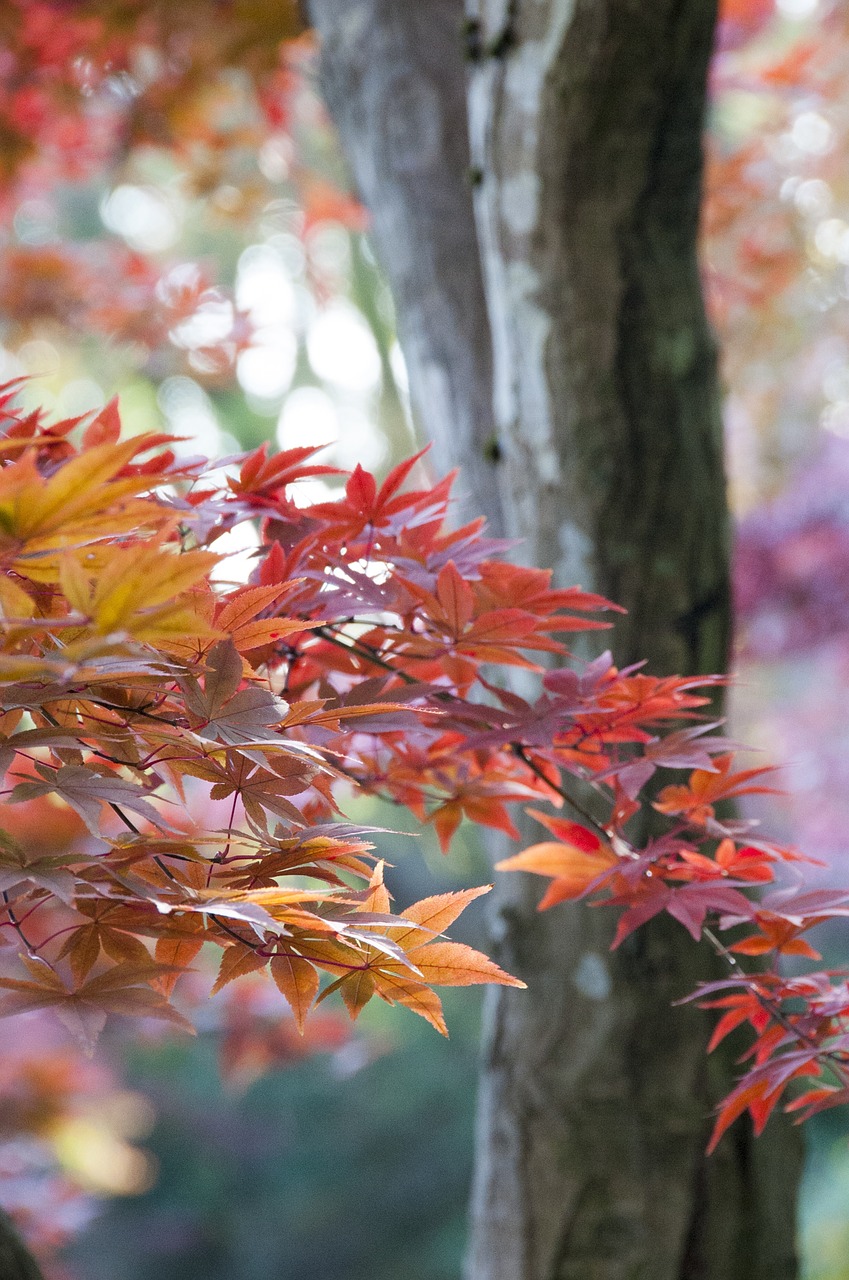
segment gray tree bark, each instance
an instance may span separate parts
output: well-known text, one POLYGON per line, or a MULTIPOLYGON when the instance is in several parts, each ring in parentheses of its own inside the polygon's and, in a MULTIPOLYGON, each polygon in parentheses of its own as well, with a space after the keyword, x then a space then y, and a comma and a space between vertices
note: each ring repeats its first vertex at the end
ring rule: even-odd
POLYGON ((464 515, 486 514, 495 533, 503 529, 496 463, 498 452, 492 401, 492 351, 477 235, 472 209, 466 94, 461 45, 461 0, 426 0, 407 4, 394 0, 310 0, 310 14, 322 38, 322 84, 359 191, 372 214, 373 239, 389 276, 411 385, 411 398, 418 423, 433 446, 438 469, 443 472, 462 464, 460 499, 464 515))
MULTIPOLYGON (((714 344, 703 311, 696 256, 705 78, 715 16, 713 0, 478 0, 463 27, 458 0, 311 0, 323 46, 323 85, 360 193, 373 214, 375 245, 393 287, 416 410, 444 465, 461 464, 474 505, 499 531, 522 538, 522 558, 554 569, 557 582, 600 591, 629 608, 611 639, 620 664, 647 658, 653 673, 722 671, 726 665, 729 627, 728 536, 714 344)), ((730 1057, 704 1058, 709 1019, 697 1011, 668 1008, 710 972, 712 961, 674 923, 644 931, 611 957, 609 914, 575 907, 538 915, 538 890, 523 877, 503 877, 494 924, 494 957, 529 983, 528 992, 496 990, 489 997, 468 1275, 470 1280, 785 1280, 796 1274, 793 1227, 798 1145, 778 1120, 756 1144, 739 1124, 709 1162, 704 1157, 712 1106, 734 1076, 730 1057)))

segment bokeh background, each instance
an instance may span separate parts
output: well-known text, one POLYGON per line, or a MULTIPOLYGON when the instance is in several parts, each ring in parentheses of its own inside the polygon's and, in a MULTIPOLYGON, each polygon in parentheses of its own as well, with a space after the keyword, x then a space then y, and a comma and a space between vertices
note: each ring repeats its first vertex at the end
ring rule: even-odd
MULTIPOLYGON (((186 0, 176 12, 154 4, 86 5, 8 0, 0 15, 0 382, 25 376, 21 397, 59 417, 88 413, 117 395, 128 431, 165 428, 181 438, 181 451, 225 457, 261 442, 325 445, 327 461, 384 472, 417 445, 392 305, 316 85, 316 50, 287 5, 237 4, 233 23, 210 23, 204 0, 186 0)), ((156 1033, 130 1042, 114 1033, 94 1063, 71 1057, 58 1032, 31 1019, 28 1043, 0 1067, 0 1196, 28 1226, 56 1280, 268 1280, 458 1280, 469 1182, 480 1010, 475 991, 450 992, 448 1043, 411 1017, 368 1007, 355 1033, 329 1012, 302 1042, 256 990, 203 1011, 196 1043, 156 1033)), ((824 860, 823 879, 849 877, 849 10, 842 0, 725 0, 714 67, 703 251, 705 283, 723 351, 729 480, 736 523, 737 680, 732 693, 732 733, 781 764, 785 795, 758 813, 771 831, 824 860)), ((806 1280, 849 1280, 849 1120, 832 1113, 810 1124, 801 1221, 806 1280)), ((462 830, 447 861, 424 835, 392 837, 385 849, 400 900, 487 877, 474 832, 462 830)), ((25 805, 8 811, 17 831, 60 846, 69 833, 59 813, 50 827, 25 805)), ((823 941, 830 963, 849 963, 849 940, 836 931, 823 941)), ((356 819, 397 826, 371 804, 356 819)), ((470 911, 469 942, 481 921, 470 911)))

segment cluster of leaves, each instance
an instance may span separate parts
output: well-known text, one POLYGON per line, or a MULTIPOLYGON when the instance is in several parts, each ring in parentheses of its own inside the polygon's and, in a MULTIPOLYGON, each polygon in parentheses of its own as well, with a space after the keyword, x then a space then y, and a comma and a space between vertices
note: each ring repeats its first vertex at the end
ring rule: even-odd
POLYGON ((282 126, 286 120, 289 82, 279 47, 303 33, 304 23, 294 2, 271 6, 249 0, 229 0, 213 6, 203 0, 175 6, 143 0, 12 0, 0 18, 3 49, 1 123, 3 179, 33 183, 46 166, 49 180, 84 177, 133 145, 165 145, 183 150, 204 148, 208 177, 215 171, 214 153, 230 150, 240 141, 256 144, 259 121, 239 123, 239 130, 210 128, 209 107, 218 97, 217 112, 230 105, 222 72, 240 64, 256 81, 263 126, 282 126))
MULTIPOLYGON (((589 827, 539 813, 535 814, 557 839, 536 844, 496 865, 503 870, 525 870, 552 878, 539 909, 581 898, 621 908, 614 946, 663 911, 679 921, 695 940, 704 939, 729 963, 729 978, 703 984, 692 997, 704 1008, 723 1009, 709 1046, 711 1050, 739 1025, 748 1024, 755 1035, 741 1061, 750 1063, 740 1081, 721 1105, 709 1149, 713 1149, 729 1125, 748 1108, 759 1134, 790 1082, 811 1077, 810 1086, 785 1107, 806 1117, 849 1100, 849 985, 843 972, 816 971, 803 976, 784 976, 778 968, 780 956, 821 959, 804 934, 826 921, 843 919, 849 912, 849 891, 780 887, 754 899, 746 892, 775 883, 777 866, 808 861, 792 850, 752 834, 753 820, 721 818, 722 803, 745 796, 772 792, 762 781, 771 768, 735 769, 733 753, 723 750, 692 772, 687 783, 664 786, 651 807, 671 821, 668 829, 639 848, 627 840, 621 821, 637 810, 632 782, 622 783, 631 768, 638 779, 644 763, 611 769, 617 799, 612 821, 589 827), (746 972, 739 957, 769 957, 766 971, 746 972), (732 939, 724 942, 719 935, 730 930, 732 939)), ((676 732, 659 743, 661 757, 651 751, 652 766, 689 763, 700 746, 708 752, 724 745, 720 739, 699 738, 702 727, 676 732)))
MULTIPOLYGON (((137 1195, 148 1190, 156 1178, 156 1160, 141 1146, 154 1123, 157 1105, 127 1087, 108 1049, 93 1056, 73 1042, 49 1010, 28 1015, 25 1036, 6 1040, 0 1062, 0 1187, 3 1209, 12 1216, 48 1276, 66 1276, 56 1256, 97 1213, 104 1199, 137 1195)), ((278 990, 260 979, 246 978, 208 1001, 208 975, 194 974, 185 976, 182 1003, 190 1006, 199 1032, 213 1040, 219 1070, 230 1092, 238 1095, 260 1077, 319 1054, 380 1054, 381 1045, 355 1041, 348 1023, 335 1009, 315 1011, 302 1033, 280 1007, 278 990), (194 981, 198 988, 195 999, 184 989, 194 981)), ((140 1031, 156 1053, 163 1029, 152 1023, 133 1028, 137 1044, 140 1031)))
POLYGON ((106 334, 140 365, 151 358, 213 378, 228 374, 249 336, 244 315, 233 314, 229 331, 220 319, 233 304, 216 263, 186 262, 130 238, 129 246, 98 226, 97 203, 123 180, 177 223, 186 208, 202 209, 220 238, 234 220, 244 227, 275 203, 290 208, 298 230, 305 231, 310 220, 332 216, 361 225, 359 208, 299 159, 292 135, 310 47, 296 3, 267 6, 246 0, 200 1, 178 6, 111 0, 69 4, 66 0, 13 0, 0 15, 0 208, 13 233, 0 254, 0 291, 7 341, 20 341, 44 328, 106 334), (179 341, 187 321, 216 312, 215 334, 202 344, 179 341), (274 154, 271 171, 257 162, 264 149, 274 154), (73 186, 76 214, 62 208, 73 186), (307 212, 302 225, 295 213, 299 205, 307 212))
MULTIPOLYGON (((292 0, 270 7, 251 0, 194 0, 177 6, 133 0, 12 0, 0 20, 0 209, 24 234, 0 255, 0 293, 4 315, 23 338, 34 322, 49 320, 71 333, 82 328, 137 344, 136 351, 166 351, 173 326, 156 285, 169 265, 89 230, 73 244, 78 229, 56 228, 39 204, 51 204, 69 181, 109 187, 133 174, 150 192, 199 198, 214 220, 248 222, 278 206, 300 207, 299 232, 328 219, 361 230, 364 213, 339 184, 338 165, 327 167, 328 138, 315 139, 318 100, 300 101, 312 47, 301 7, 292 0), (157 154, 169 177, 161 188, 142 157, 157 154), (104 298, 102 280, 127 282, 104 298)), ((731 143, 719 127, 708 201, 707 242, 716 313, 724 329, 741 325, 743 312, 800 275, 797 238, 782 231, 782 269, 765 240, 763 204, 776 205, 775 172, 763 163, 763 141, 748 135, 742 145, 731 143), (750 213, 757 196, 759 215, 750 213)), ((726 54, 716 78, 716 100, 733 97, 740 83, 771 86, 774 57, 746 62, 749 43, 770 25, 771 0, 723 0, 719 44, 726 54)), ((207 377, 229 372, 240 345, 229 340, 187 360, 193 371, 207 377)), ((306 254, 321 290, 323 272, 306 254)), ((793 85, 809 68, 800 62, 795 68, 793 85)))
MULTIPOLYGON (((168 346, 171 323, 155 285, 170 265, 89 231, 74 245, 70 226, 26 225, 34 203, 51 202, 69 179, 109 186, 127 178, 138 158, 155 152, 168 175, 164 184, 141 164, 131 179, 158 196, 198 197, 213 221, 278 216, 284 205, 301 232, 313 220, 362 227, 362 210, 334 183, 327 136, 305 143, 304 116, 321 114, 316 99, 299 100, 311 40, 296 3, 268 6, 248 0, 196 0, 177 6, 128 0, 13 0, 0 17, 0 204, 24 235, 0 256, 0 293, 7 325, 13 320, 22 339, 33 322, 48 318, 70 332, 84 328, 136 343, 135 351, 166 352, 173 363, 212 378, 229 371, 240 348, 238 333, 205 351, 179 355, 168 346), (129 281, 104 299, 102 279, 129 281)), ((706 274, 715 319, 723 337, 727 370, 747 431, 766 440, 770 457, 755 469, 772 472, 801 447, 800 417, 814 421, 822 408, 822 363, 845 362, 844 280, 848 194, 842 160, 845 123, 837 105, 846 97, 846 14, 838 4, 809 25, 778 21, 773 0, 727 0, 721 5, 704 233, 706 274), (790 445, 778 427, 792 417, 796 441, 790 445), (764 375, 779 359, 789 375, 779 380, 764 375)), ((838 423, 849 422, 846 395, 828 392, 828 414, 838 423)), ((764 482, 760 475, 734 485, 748 504, 764 482)), ((195 310, 202 309, 209 284, 195 298, 195 310)))
POLYGON ((170 997, 203 946, 222 952, 214 991, 247 974, 270 976, 301 1028, 312 1007, 337 991, 353 1019, 372 996, 406 1006, 445 1032, 436 986, 491 982, 522 986, 480 953, 441 935, 484 887, 439 895, 394 912, 367 832, 342 820, 335 793, 341 785, 385 795, 435 826, 445 848, 462 817, 517 835, 507 806, 520 802, 554 835, 500 865, 552 878, 542 905, 599 894, 622 911, 615 944, 662 911, 710 942, 733 964, 730 978, 697 993, 728 1005, 717 1035, 746 1020, 755 1030, 754 1061, 722 1110, 714 1139, 747 1106, 760 1128, 791 1078, 832 1074, 803 1097, 805 1114, 848 1098, 845 980, 821 972, 802 979, 742 971, 737 955, 814 955, 803 935, 817 923, 849 911, 849 891, 748 896, 795 854, 750 834, 751 823, 717 816, 719 801, 764 790, 764 769, 736 770, 726 743, 702 717, 714 678, 660 678, 615 667, 608 653, 591 663, 546 671, 533 701, 499 686, 509 667, 536 668, 532 655, 569 656, 558 634, 603 626, 596 614, 610 605, 577 589, 553 589, 547 572, 506 564, 477 522, 449 532, 445 524, 451 481, 405 490, 421 455, 398 466, 381 486, 359 466, 332 501, 298 505, 300 481, 330 472, 305 448, 269 456, 264 447, 213 472, 198 462, 177 462, 166 437, 141 436, 122 442, 114 405, 91 421, 54 424, 15 410, 11 386, 2 399, 0 741, 7 805, 50 805, 75 814, 76 836, 62 852, 4 834, 0 851, 0 937, 7 944, 0 1013, 52 1009, 83 1043, 91 1046, 111 1013, 188 1024, 170 997), (228 587, 218 540, 244 522, 261 525, 251 582, 228 587), (641 846, 633 842, 641 808, 650 808, 667 826, 641 846), (689 779, 639 799, 659 769, 694 769, 689 779), (537 807, 566 802, 583 820, 569 821, 537 807), (590 794, 586 804, 569 795, 576 782, 590 794))
POLYGON ((95 1060, 68 1044, 62 1028, 46 1014, 28 1019, 27 1035, 5 1045, 0 1067, 0 1098, 3 1104, 0 1129, 0 1169, 4 1209, 13 1215, 31 1245, 47 1261, 90 1218, 95 1196, 133 1194, 150 1182, 152 1167, 147 1155, 133 1141, 144 1136, 151 1118, 147 1101, 123 1087, 101 1055, 95 1060))
MULTIPOLYGON (((314 1000, 338 989, 354 1016, 373 994, 412 1007, 445 1030, 431 983, 515 982, 480 954, 438 937, 480 889, 424 901, 394 916, 365 832, 337 821, 331 783, 356 775, 357 743, 420 728, 425 739, 445 737, 426 685, 398 694, 390 678, 360 679, 345 638, 387 594, 362 560, 362 531, 381 523, 381 511, 420 516, 404 539, 407 554, 438 555, 447 488, 392 499, 411 462, 377 493, 363 473, 352 478, 346 500, 301 514, 287 492, 300 478, 328 472, 301 449, 268 460, 263 449, 249 458, 224 490, 211 489, 199 464, 178 464, 162 438, 141 436, 121 444, 115 407, 102 412, 73 444, 74 421, 47 427, 12 410, 8 391, 1 477, 3 539, 3 755, 10 804, 49 799, 73 810, 84 828, 75 846, 62 853, 24 846, 7 833, 2 851, 5 941, 22 946, 19 975, 4 978, 3 1013, 52 1007, 84 1043, 93 1043, 110 1012, 186 1021, 169 1000, 176 979, 207 942, 223 950, 216 990, 245 973, 270 972, 301 1026, 314 1000), (253 584, 229 590, 209 577, 220 559, 209 547, 238 523, 261 515, 278 536, 264 547, 253 584), (192 817, 191 790, 227 804, 230 819, 220 831, 208 830, 192 817), (319 996, 319 971, 334 978, 319 996)), ((403 587, 407 634, 386 628, 401 650, 418 648, 427 672, 450 659, 452 643, 418 634, 416 589, 403 587)), ((494 648, 489 633, 473 629, 454 655, 467 683, 494 648)), ((513 617, 491 612, 507 657, 524 637, 507 634, 513 617)), ((523 615, 531 647, 552 644, 530 613, 523 615)))

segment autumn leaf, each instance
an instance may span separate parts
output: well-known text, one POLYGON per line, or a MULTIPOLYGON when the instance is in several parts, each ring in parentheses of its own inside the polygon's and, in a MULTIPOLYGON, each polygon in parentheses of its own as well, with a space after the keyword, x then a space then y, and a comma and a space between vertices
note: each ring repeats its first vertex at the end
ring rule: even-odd
POLYGON ((279 952, 272 957, 270 964, 271 975, 292 1010, 300 1035, 304 1034, 306 1016, 318 993, 319 985, 318 973, 310 963, 299 955, 289 952, 279 952))
POLYGON ((0 996, 0 1017, 43 1008, 52 1008, 86 1050, 91 1051, 110 1013, 136 1017, 153 1017, 171 1022, 192 1033, 194 1029, 184 1016, 166 1002, 162 996, 147 985, 150 979, 161 975, 166 969, 152 961, 145 965, 119 964, 73 988, 67 987, 53 970, 33 960, 26 960, 35 981, 25 981, 0 977, 0 987, 7 993, 0 996))
POLYGON ((215 994, 230 982, 239 977, 266 968, 267 958, 257 954, 256 948, 243 944, 236 943, 224 949, 218 975, 210 993, 215 994))
POLYGON ((579 828, 581 844, 558 841, 545 841, 531 846, 519 853, 496 864, 496 870, 515 871, 528 871, 552 878, 552 882, 538 906, 538 910, 545 910, 559 902, 578 898, 606 871, 616 866, 618 859, 610 847, 585 828, 579 828))
POLYGON ((407 959, 418 968, 425 982, 436 985, 455 986, 475 985, 490 982, 524 989, 527 984, 506 973, 497 965, 483 954, 464 944, 445 941, 438 941, 407 949, 407 959))
POLYGON ((659 812, 670 815, 682 815, 695 822, 701 824, 714 816, 716 802, 751 794, 775 794, 775 790, 753 781, 775 770, 771 766, 732 772, 733 758, 729 753, 715 758, 713 770, 696 770, 692 773, 688 784, 683 786, 670 786, 663 789, 654 805, 659 812))

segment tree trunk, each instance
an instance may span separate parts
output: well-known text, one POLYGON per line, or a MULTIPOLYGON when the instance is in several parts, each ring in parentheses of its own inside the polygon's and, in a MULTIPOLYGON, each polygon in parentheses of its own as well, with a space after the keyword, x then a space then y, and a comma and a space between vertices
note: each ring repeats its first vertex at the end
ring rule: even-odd
POLYGON ((322 38, 322 86, 361 197, 371 211, 373 238, 391 285, 417 422, 433 445, 437 469, 443 472, 462 464, 459 488, 464 516, 485 514, 494 533, 503 528, 496 464, 497 449, 492 400, 492 352, 478 243, 472 207, 465 81, 461 51, 461 0, 421 0, 409 4, 391 0, 310 0, 311 16, 322 38))
MULTIPOLYGON (((554 569, 557 583, 601 591, 630 610, 611 638, 620 664, 646 658, 653 673, 722 671, 728 658, 728 540, 715 353, 703 309, 696 258, 705 80, 715 14, 713 0, 487 0, 464 24, 453 0, 312 0, 323 43, 323 83, 362 197, 373 213, 375 244, 393 287, 416 406, 444 461, 461 463, 478 510, 521 543, 522 558, 554 569), (466 155, 462 47, 468 57, 471 160, 466 155), (489 398, 488 331, 494 354, 494 423, 489 398), (474 187, 480 252, 470 216, 470 178, 474 187), (482 262, 488 316, 480 303, 482 262)), ((611 915, 578 907, 537 915, 535 882, 503 876, 492 939, 495 959, 528 982, 528 992, 490 992, 468 1280, 787 1280, 796 1273, 793 1227, 798 1145, 779 1119, 756 1145, 740 1123, 709 1162, 704 1157, 712 1105, 731 1084, 731 1058, 704 1058, 709 1019, 695 1010, 668 1007, 711 971, 712 959, 673 922, 643 931, 611 957, 611 915)))

